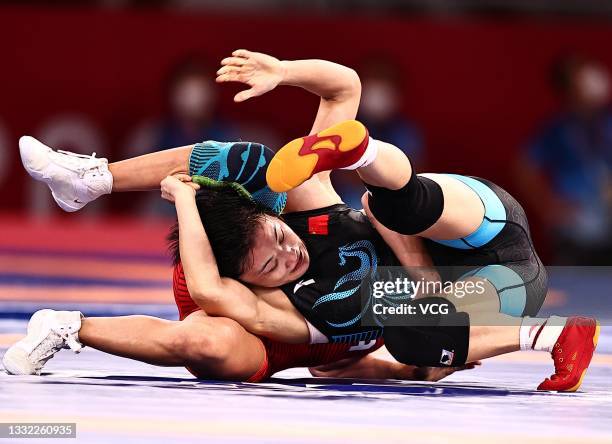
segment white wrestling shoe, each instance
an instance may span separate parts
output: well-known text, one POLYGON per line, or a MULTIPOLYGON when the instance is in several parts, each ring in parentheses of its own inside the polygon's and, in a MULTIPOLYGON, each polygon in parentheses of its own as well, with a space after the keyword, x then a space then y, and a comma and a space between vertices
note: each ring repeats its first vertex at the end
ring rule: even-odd
POLYGON ((46 183, 51 190, 53 198, 64 211, 75 212, 102 195, 111 193, 113 181, 112 175, 108 169, 108 161, 104 158, 96 158, 94 153, 90 156, 82 155, 60 150, 55 151, 31 136, 22 136, 19 141, 21 160, 27 172, 36 180, 46 183))
POLYGON ((83 347, 78 338, 78 333, 81 327, 82 314, 77 311, 57 311, 46 309, 35 312, 28 324, 26 337, 19 341, 7 350, 2 360, 4 367, 9 374, 18 375, 39 375, 42 368, 57 352, 64 348, 70 348, 76 353, 80 352, 83 347))

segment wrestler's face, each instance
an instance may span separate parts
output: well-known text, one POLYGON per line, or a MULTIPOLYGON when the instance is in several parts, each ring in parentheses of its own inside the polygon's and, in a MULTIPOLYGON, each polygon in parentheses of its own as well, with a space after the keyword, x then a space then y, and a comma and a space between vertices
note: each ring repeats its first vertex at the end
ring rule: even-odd
POLYGON ((260 220, 255 238, 255 242, 251 251, 252 260, 248 262, 247 269, 240 277, 242 281, 264 287, 277 287, 296 280, 304 274, 309 266, 309 255, 303 242, 294 231, 279 218, 266 216, 260 220))

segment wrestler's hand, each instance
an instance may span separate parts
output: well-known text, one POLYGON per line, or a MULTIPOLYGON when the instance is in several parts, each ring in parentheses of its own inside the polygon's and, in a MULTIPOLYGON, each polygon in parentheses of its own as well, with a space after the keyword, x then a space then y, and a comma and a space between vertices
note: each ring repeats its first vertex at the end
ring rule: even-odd
POLYGON ((186 174, 176 174, 172 176, 168 176, 164 179, 162 181, 160 185, 162 198, 174 203, 179 195, 185 195, 194 198, 196 191, 201 187, 197 184, 192 182, 192 180, 190 176, 186 174))
POLYGON ((250 86, 250 89, 245 90, 235 95, 234 102, 242 102, 250 98, 262 95, 278 86, 283 79, 285 70, 282 62, 274 57, 261 53, 241 49, 233 52, 231 57, 227 57, 220 62, 222 66, 217 72, 216 82, 220 83, 229 82, 239 82, 250 86))
POLYGON ((410 375, 397 375, 400 376, 405 376, 397 379, 403 379, 427 381, 435 382, 449 376, 457 371, 473 369, 477 366, 481 366, 481 361, 477 361, 472 363, 468 363, 462 366, 452 367, 416 367, 409 371, 410 375))
POLYGON ((466 364, 462 366, 434 368, 435 367, 420 367, 402 364, 398 362, 377 358, 370 354, 362 357, 347 358, 334 362, 309 369, 312 375, 318 377, 345 378, 374 379, 392 379, 422 381, 438 381, 458 371, 471 369, 481 365, 480 361, 466 364))

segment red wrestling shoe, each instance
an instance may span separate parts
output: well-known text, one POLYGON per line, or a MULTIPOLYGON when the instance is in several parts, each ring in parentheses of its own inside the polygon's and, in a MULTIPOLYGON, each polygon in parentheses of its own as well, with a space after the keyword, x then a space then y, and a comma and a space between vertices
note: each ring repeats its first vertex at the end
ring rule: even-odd
POLYGON ((600 326, 596 319, 576 316, 569 318, 551 352, 555 368, 555 372, 550 378, 546 378, 537 388, 538 390, 576 392, 581 385, 591 360, 599 338, 600 326))
POLYGON ((318 172, 348 167, 358 162, 365 152, 369 141, 369 135, 365 126, 356 120, 348 120, 335 125, 316 134, 291 141, 278 151, 268 166, 266 177, 269 187, 276 192, 283 192, 288 191, 300 185, 318 172))

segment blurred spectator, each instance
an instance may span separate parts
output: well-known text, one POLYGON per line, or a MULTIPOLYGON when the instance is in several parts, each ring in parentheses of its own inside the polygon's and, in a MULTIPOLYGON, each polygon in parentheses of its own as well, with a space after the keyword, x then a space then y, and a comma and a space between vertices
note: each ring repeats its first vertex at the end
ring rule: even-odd
POLYGON ((203 64, 201 60, 195 57, 188 59, 177 66, 171 73, 167 83, 167 106, 168 114, 160 126, 157 146, 166 148, 180 146, 207 139, 220 140, 229 140, 232 132, 227 124, 216 114, 217 96, 217 87, 214 82, 214 71, 203 64))
MULTIPOLYGON (((160 121, 145 124, 138 129, 128 141, 128 153, 130 157, 146 153, 152 149, 163 149, 188 145, 206 140, 217 140, 221 141, 238 140, 237 131, 221 118, 217 111, 217 94, 218 88, 214 81, 215 73, 202 61, 202 57, 191 56, 180 63, 171 70, 166 83, 166 93, 165 114, 160 121)), ((161 200, 157 194, 150 198, 146 204, 145 212, 166 216, 173 215, 174 209, 161 200)))
POLYGON ((521 181, 526 196, 534 207, 539 209, 551 238, 555 264, 599 265, 612 263, 612 189, 611 185, 612 149, 612 114, 608 107, 610 96, 610 81, 608 71, 597 62, 576 56, 562 58, 553 67, 551 80, 562 102, 562 110, 551 119, 529 144, 525 165, 521 165, 521 181))
POLYGON ((372 57, 365 62, 359 72, 362 82, 362 95, 358 119, 362 121, 368 128, 372 137, 394 144, 405 152, 415 164, 419 164, 422 153, 422 138, 420 132, 416 127, 406 116, 406 111, 403 106, 405 79, 399 68, 388 59, 380 57, 372 57))
MULTIPOLYGON (((357 70, 362 82, 362 94, 358 119, 366 125, 372 137, 394 144, 408 155, 417 170, 421 161, 423 146, 422 138, 419 129, 407 118, 403 103, 405 95, 405 78, 400 69, 390 58, 376 55, 367 58, 357 70)), ((342 172, 334 174, 335 184, 344 200, 351 206, 360 207, 360 198, 365 190, 356 175, 342 172)))

